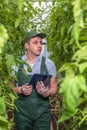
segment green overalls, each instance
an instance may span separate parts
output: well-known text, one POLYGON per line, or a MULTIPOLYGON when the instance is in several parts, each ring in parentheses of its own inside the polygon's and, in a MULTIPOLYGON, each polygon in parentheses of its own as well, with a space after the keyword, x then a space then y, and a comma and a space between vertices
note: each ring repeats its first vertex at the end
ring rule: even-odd
MULTIPOLYGON (((41 96, 37 93, 35 88, 34 87, 32 92, 31 95, 27 96, 21 95, 19 95, 19 97, 16 101, 17 110, 16 108, 15 113, 15 118, 16 126, 16 130, 50 130, 50 122, 51 118, 50 109, 50 105, 49 98, 47 97, 45 98, 41 96)), ((22 64, 18 72, 18 78, 19 86, 23 85, 25 83, 29 82, 31 78, 31 76, 25 76, 22 71, 21 68, 23 68, 23 66, 22 64)), ((45 64, 45 58, 43 57, 41 62, 41 66, 40 70, 41 74, 45 73, 45 74, 49 73, 47 71, 47 68, 45 64)))

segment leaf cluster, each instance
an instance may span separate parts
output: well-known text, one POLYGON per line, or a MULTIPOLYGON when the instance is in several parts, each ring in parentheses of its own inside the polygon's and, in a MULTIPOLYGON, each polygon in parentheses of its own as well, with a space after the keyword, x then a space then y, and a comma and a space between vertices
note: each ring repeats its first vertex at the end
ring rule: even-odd
POLYGON ((62 95, 63 106, 62 107, 62 115, 59 120, 59 122, 63 122, 71 118, 71 125, 67 126, 67 129, 72 129, 76 128, 78 129, 84 126, 87 119, 84 113, 86 113, 86 106, 85 102, 87 101, 86 93, 87 95, 87 50, 87 7, 87 1, 75 0, 74 1, 66 0, 67 1, 58 0, 56 3, 55 1, 49 16, 48 25, 49 25, 47 29, 46 30, 48 33, 48 47, 51 55, 50 56, 54 61, 56 64, 58 72, 58 74, 61 74, 59 86, 59 91, 62 95), (84 119, 81 118, 83 117, 84 119))

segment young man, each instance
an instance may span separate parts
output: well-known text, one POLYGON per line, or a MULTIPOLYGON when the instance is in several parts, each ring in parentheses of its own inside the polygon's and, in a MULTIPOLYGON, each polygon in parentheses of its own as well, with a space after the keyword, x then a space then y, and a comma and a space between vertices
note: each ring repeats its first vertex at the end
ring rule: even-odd
POLYGON ((51 118, 50 113, 50 107, 49 96, 52 96, 56 94, 57 90, 57 83, 56 68, 54 64, 50 59, 46 58, 44 58, 41 54, 40 56, 42 49, 42 38, 44 38, 47 36, 43 33, 37 33, 35 30, 28 32, 24 40, 24 44, 26 51, 25 55, 22 58, 23 61, 27 63, 31 66, 32 70, 30 73, 28 70, 28 66, 25 64, 19 64, 19 67, 17 72, 18 78, 18 84, 15 88, 14 86, 14 90, 19 96, 20 97, 16 100, 16 104, 17 108, 15 111, 15 115, 16 129, 19 130, 50 130, 50 122, 51 118), (45 86, 43 82, 41 81, 37 82, 36 86, 34 87, 33 85, 29 85, 29 82, 31 78, 35 73, 42 74, 50 75, 52 76, 49 83, 49 86, 45 86), (24 74, 22 70, 24 69, 26 71, 27 75, 24 74))

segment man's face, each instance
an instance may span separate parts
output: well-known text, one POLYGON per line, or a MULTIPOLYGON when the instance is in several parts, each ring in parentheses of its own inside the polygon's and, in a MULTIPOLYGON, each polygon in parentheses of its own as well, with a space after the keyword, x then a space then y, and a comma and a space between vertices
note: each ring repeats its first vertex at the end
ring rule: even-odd
POLYGON ((30 53, 31 53, 36 56, 39 56, 41 54, 42 48, 42 39, 41 38, 37 36, 38 37, 34 37, 30 39, 28 44, 27 49, 29 52, 30 53))

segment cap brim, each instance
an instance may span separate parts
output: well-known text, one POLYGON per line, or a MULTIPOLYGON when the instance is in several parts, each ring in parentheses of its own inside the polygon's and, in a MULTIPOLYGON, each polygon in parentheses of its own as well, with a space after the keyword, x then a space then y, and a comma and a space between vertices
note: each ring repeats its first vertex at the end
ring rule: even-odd
POLYGON ((44 33, 39 33, 33 37, 38 36, 42 38, 42 39, 46 37, 46 34, 44 33))

